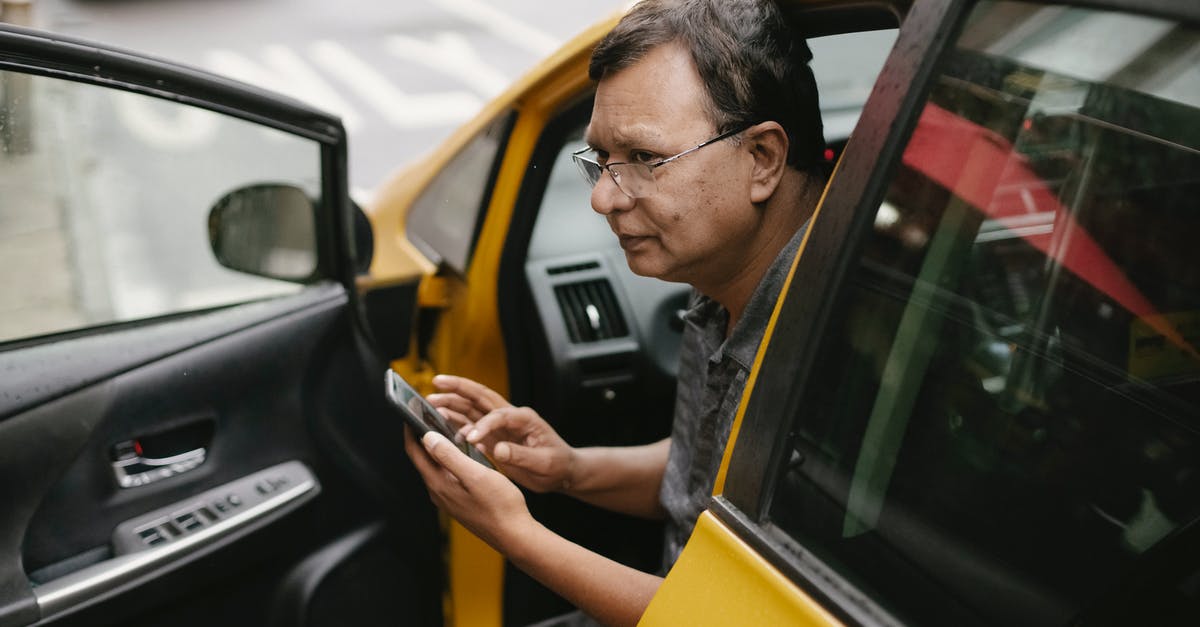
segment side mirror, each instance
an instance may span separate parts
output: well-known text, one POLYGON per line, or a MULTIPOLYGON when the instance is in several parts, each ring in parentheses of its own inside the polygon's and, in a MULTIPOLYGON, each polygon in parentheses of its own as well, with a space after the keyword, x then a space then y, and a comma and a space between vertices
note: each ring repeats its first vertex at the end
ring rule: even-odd
POLYGON ((316 275, 318 259, 315 223, 316 215, 313 202, 303 191, 293 186, 278 184, 259 184, 236 189, 218 200, 210 210, 208 222, 210 244, 218 262, 225 267, 242 272, 292 282, 307 282, 316 275))

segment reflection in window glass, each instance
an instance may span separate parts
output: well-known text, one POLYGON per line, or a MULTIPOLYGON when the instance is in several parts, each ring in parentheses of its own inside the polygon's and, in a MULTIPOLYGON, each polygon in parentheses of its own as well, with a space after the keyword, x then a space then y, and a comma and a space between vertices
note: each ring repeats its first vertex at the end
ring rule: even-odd
POLYGON ((499 167, 504 148, 515 116, 509 112, 500 116, 475 137, 447 164, 442 168, 413 205, 407 220, 408 237, 433 261, 443 263, 458 272, 465 274, 478 230, 481 226, 486 206, 491 197, 491 188, 499 167))
POLYGON ((855 32, 812 38, 807 41, 814 56, 810 64, 817 82, 826 141, 832 146, 841 146, 850 135, 897 36, 897 30, 855 32))
POLYGON ((1142 611, 1165 623, 1200 624, 1200 567, 1188 529, 1200 515, 1200 198, 1200 85, 1193 79, 1200 32, 1171 23, 1091 10, 1048 8, 1006 2, 980 4, 942 68, 874 223, 805 400, 770 510, 773 523, 819 555, 901 617, 919 624, 1068 624, 1074 617, 1110 619, 1122 611, 1142 611))
POLYGON ((5 84, 22 83, 35 107, 0 111, 6 129, 17 129, 28 141, 18 145, 6 140, 0 159, 0 341, 205 308, 293 292, 300 286, 242 274, 219 266, 209 245, 208 214, 213 203, 237 187, 264 182, 293 185, 314 198, 320 193, 320 148, 317 143, 227 116, 174 102, 92 85, 0 72, 5 84))

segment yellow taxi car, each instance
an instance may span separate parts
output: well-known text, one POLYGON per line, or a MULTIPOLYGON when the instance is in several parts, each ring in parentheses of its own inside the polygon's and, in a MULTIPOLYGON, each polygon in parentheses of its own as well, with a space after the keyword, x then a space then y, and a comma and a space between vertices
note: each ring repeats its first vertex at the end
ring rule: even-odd
MULTIPOLYGON (((401 423, 385 403, 382 372, 389 366, 423 389, 437 371, 470 376, 541 412, 572 444, 627 444, 661 438, 669 428, 683 288, 633 276, 569 162, 590 112, 587 54, 617 17, 583 33, 491 104, 428 157, 390 181, 364 213, 348 200, 345 134, 336 117, 249 87, 138 55, 28 30, 0 27, 0 92, 36 95, 32 148, 7 142, 14 119, 6 114, 0 168, 0 280, 8 297, 0 313, 0 624, 527 625, 569 608, 460 528, 439 518, 401 450, 401 423)), ((760 348, 708 510, 642 619, 646 625, 985 625, 1198 624, 1200 611, 1200 252, 1200 5, 1185 0, 1046 2, 997 0, 785 1, 790 21, 835 68, 820 85, 834 171, 760 348), (861 96, 838 80, 879 73, 861 96), (870 55, 851 73, 847 48, 870 55)), ((607 514, 552 495, 528 495, 534 515, 569 538, 638 568, 656 569, 659 537, 654 523, 607 514)))

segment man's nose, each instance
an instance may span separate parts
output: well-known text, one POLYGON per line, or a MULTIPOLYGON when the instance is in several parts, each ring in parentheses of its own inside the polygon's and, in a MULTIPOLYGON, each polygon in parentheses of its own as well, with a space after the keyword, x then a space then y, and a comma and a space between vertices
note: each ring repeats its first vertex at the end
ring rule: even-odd
POLYGON ((606 216, 616 211, 625 211, 631 209, 635 200, 621 190, 616 184, 610 172, 605 171, 592 189, 591 198, 591 203, 593 210, 602 215, 606 216))

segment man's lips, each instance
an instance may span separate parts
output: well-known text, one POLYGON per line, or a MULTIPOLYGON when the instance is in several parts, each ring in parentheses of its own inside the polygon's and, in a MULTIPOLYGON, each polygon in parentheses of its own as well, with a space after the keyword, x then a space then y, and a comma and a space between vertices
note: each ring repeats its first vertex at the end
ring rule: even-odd
POLYGON ((620 246, 624 249, 628 250, 639 245, 641 243, 650 240, 650 236, 635 235, 618 233, 617 235, 620 246))

